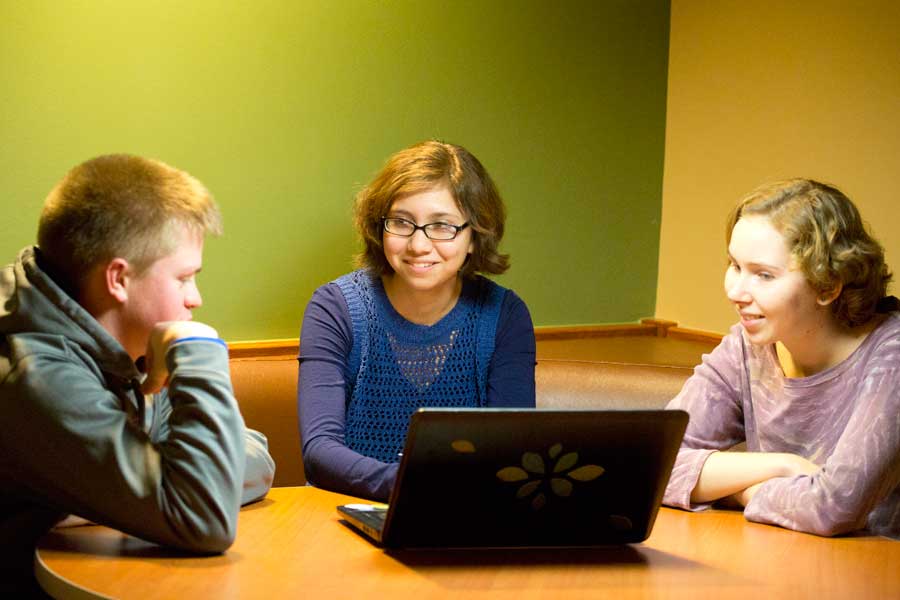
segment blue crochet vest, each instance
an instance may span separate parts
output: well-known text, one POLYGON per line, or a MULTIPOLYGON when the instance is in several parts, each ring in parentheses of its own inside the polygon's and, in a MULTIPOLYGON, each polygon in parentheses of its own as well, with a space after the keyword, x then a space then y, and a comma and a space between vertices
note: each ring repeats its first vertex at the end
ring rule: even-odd
POLYGON ((390 304, 380 279, 362 269, 336 279, 348 306, 352 323, 353 345, 348 361, 347 381, 348 387, 345 423, 345 444, 356 452, 386 462, 397 462, 404 445, 410 417, 419 407, 481 407, 487 404, 487 370, 493 353, 497 323, 506 289, 482 277, 464 281, 463 289, 455 308, 433 326, 418 325, 405 320, 390 304))

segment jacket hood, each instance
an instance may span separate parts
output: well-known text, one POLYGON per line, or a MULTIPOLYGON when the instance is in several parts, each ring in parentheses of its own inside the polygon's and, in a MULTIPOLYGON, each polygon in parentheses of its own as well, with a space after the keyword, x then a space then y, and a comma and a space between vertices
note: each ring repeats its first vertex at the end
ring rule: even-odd
POLYGON ((0 269, 0 335, 25 334, 44 334, 60 336, 84 350, 104 371, 130 380, 140 375, 130 357, 118 341, 111 335, 76 301, 63 290, 37 263, 37 247, 31 246, 20 251, 14 263, 0 269))

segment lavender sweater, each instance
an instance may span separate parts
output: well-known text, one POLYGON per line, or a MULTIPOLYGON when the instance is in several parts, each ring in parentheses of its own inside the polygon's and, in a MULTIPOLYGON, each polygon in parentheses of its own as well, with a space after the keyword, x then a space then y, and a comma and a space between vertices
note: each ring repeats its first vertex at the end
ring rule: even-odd
POLYGON ((710 505, 691 504, 690 496, 708 455, 746 440, 747 451, 796 453, 823 467, 814 475, 774 478, 764 483, 745 508, 744 515, 749 520, 821 535, 834 535, 864 528, 877 534, 900 538, 900 313, 894 312, 866 338, 850 357, 830 369, 806 378, 787 378, 783 374, 772 346, 752 346, 745 338, 739 325, 735 325, 717 348, 704 359, 668 408, 680 408, 690 412, 690 421, 664 499, 664 504, 696 511, 710 505))

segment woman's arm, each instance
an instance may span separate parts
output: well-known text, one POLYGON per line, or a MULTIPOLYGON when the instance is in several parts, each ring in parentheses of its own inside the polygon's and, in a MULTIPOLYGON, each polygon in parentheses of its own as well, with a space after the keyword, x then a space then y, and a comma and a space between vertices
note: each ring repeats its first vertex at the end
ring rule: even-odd
POLYGON ((738 491, 756 482, 751 478, 718 484, 715 469, 717 451, 726 450, 745 440, 744 419, 742 401, 744 353, 740 330, 734 328, 709 355, 704 355, 703 360, 667 408, 685 410, 690 414, 690 420, 665 493, 663 502, 668 505, 691 510, 707 508, 710 502, 738 491), (695 496, 694 491, 709 460, 713 460, 713 467, 699 494, 695 496))
POLYGON ((747 383, 744 377, 745 349, 739 330, 735 329, 723 341, 701 364, 669 407, 687 410, 690 415, 690 422, 667 489, 664 503, 693 510, 706 507, 714 501, 726 498, 741 505, 746 498, 756 490, 756 485, 773 478, 811 474, 820 468, 810 461, 795 454, 771 452, 723 452, 745 439, 743 388, 747 383))
POLYGON ((811 475, 821 468, 805 458, 789 453, 739 452, 714 452, 706 459, 696 484, 689 497, 692 503, 706 503, 730 496, 735 495, 735 500, 744 506, 751 495, 759 488, 755 485, 777 477, 790 477, 796 475, 811 475))
POLYGON ((390 494, 396 476, 398 464, 386 463, 361 455, 347 447, 345 441, 345 413, 348 386, 346 373, 348 357, 352 348, 352 327, 347 305, 337 285, 328 284, 316 291, 306 309, 300 339, 298 394, 298 408, 304 467, 307 478, 316 486, 361 497, 386 500, 390 494))
MULTIPOLYGON (((744 492, 741 499, 746 505, 744 515, 750 520, 826 536, 835 535, 866 527, 868 517, 873 509, 900 486, 900 393, 900 367, 890 368, 882 364, 866 364, 864 378, 853 381, 852 391, 860 396, 856 398, 837 398, 841 405, 853 405, 853 411, 836 445, 820 469, 810 474, 774 478, 744 492)), ((888 534, 900 536, 900 524, 895 516, 891 524, 879 523, 875 525, 894 527, 888 534)))
POLYGON ((535 343, 534 328, 527 306, 513 291, 507 290, 503 301, 497 327, 494 352, 489 365, 487 388, 487 407, 516 407, 533 408, 535 404, 535 343))

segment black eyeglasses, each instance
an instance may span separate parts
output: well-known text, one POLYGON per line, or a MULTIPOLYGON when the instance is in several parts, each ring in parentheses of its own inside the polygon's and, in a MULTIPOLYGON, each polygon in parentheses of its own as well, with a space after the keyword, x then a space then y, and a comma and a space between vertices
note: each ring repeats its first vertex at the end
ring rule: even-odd
POLYGON ((385 231, 391 234, 406 237, 410 237, 414 235, 417 230, 422 230, 429 239, 445 241, 455 239, 460 232, 469 226, 468 222, 458 226, 442 222, 429 223, 424 225, 419 225, 409 220, 403 218, 389 217, 382 217, 381 221, 385 231))

